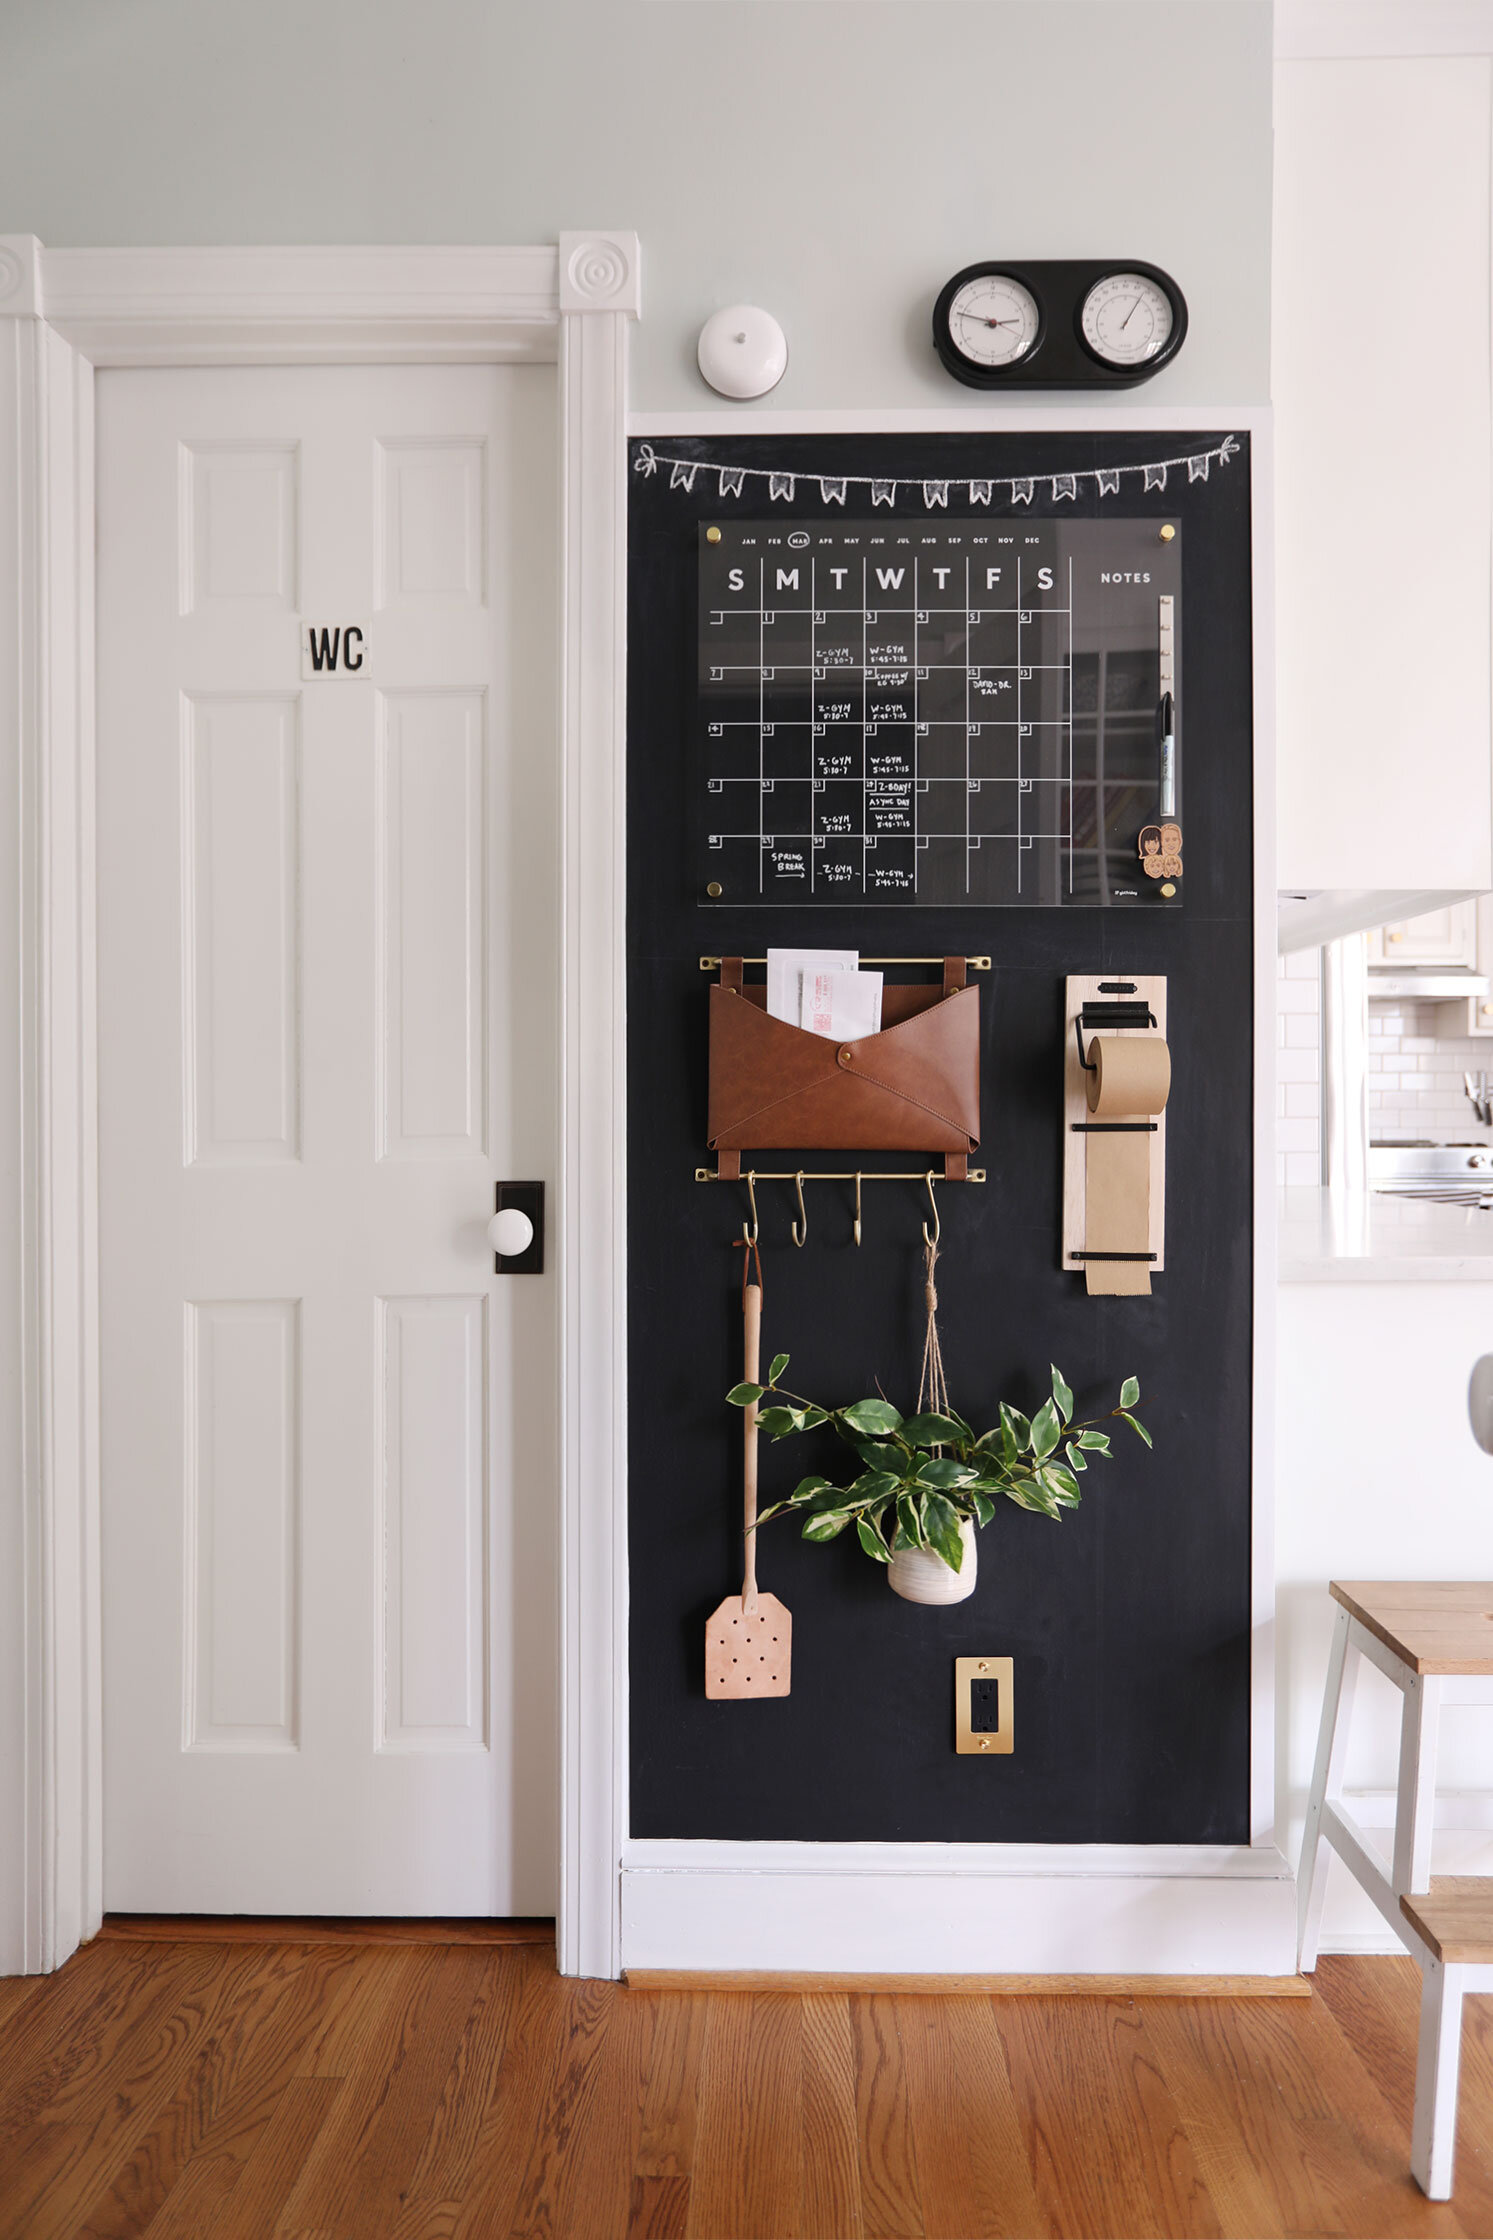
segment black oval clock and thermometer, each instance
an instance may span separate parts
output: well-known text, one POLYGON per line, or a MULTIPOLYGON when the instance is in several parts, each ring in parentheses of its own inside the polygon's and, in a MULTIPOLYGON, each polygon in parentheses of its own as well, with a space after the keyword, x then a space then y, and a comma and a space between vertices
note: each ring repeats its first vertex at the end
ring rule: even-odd
POLYGON ((1137 261, 1070 260, 1051 262, 974 264, 955 274, 941 290, 933 315, 933 343, 946 370, 971 387, 1124 387, 1148 379, 1177 354, 1187 330, 1187 305, 1178 284, 1159 268, 1137 261))

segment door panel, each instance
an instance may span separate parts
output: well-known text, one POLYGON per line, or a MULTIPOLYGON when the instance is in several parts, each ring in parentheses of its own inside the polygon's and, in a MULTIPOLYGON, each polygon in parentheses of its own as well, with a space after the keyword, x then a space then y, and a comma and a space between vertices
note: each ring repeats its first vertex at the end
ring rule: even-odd
POLYGON ((553 397, 547 370, 451 367, 109 373, 99 376, 99 874, 106 1905, 123 1910, 477 1914, 551 1911, 555 1870, 556 1347, 553 1278, 496 1279, 484 1234, 498 1174, 550 1172, 555 1131, 557 772, 553 694, 553 397), (337 667, 303 662, 302 624, 337 635, 337 667))

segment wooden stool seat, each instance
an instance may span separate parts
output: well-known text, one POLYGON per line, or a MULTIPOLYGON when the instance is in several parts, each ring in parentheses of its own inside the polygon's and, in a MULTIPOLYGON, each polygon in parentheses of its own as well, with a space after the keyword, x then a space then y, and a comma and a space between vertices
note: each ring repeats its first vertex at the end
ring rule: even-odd
POLYGON ((1437 1959, 1445 1963, 1482 1965, 1493 1964, 1493 1877, 1434 1877, 1428 1895, 1400 1897, 1401 1909, 1409 1923, 1437 1959))
POLYGON ((1478 1582, 1331 1582, 1329 1594, 1392 1653, 1417 1674, 1493 1676, 1493 1584, 1478 1582))
POLYGON ((1329 1592, 1337 1607, 1298 1881, 1299 1965, 1307 1973, 1315 1967, 1326 1879, 1323 1846, 1331 1846, 1421 1967, 1422 1995, 1411 2155, 1412 2173, 1430 2199, 1446 2199, 1452 2190, 1462 2003, 1467 1992, 1493 1991, 1493 1878, 1432 1878, 1430 1873, 1440 1716, 1444 1703, 1493 1707, 1493 1582, 1332 1581, 1329 1592), (1401 1693, 1400 1751, 1391 1860, 1383 1859, 1371 1833, 1349 1810, 1344 1778, 1355 1684, 1362 1663, 1374 1665, 1401 1693))

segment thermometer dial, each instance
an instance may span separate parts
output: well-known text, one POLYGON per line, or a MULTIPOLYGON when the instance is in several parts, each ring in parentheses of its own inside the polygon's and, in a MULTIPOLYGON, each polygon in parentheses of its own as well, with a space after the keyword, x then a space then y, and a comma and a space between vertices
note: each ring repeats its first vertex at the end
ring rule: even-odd
POLYGON ((1137 367, 1161 355, 1172 337, 1174 314, 1170 297, 1159 283, 1145 274, 1123 271, 1106 276, 1089 289, 1080 311, 1080 334, 1092 354, 1104 364, 1116 367, 1137 367))

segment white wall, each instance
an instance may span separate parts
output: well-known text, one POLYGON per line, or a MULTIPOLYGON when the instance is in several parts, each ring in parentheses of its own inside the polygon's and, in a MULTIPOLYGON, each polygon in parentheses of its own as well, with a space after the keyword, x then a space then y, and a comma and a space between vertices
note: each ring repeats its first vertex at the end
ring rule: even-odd
POLYGON ((49 243, 546 241, 568 226, 635 226, 644 240, 645 317, 635 347, 635 402, 659 410, 706 401, 692 358, 698 323, 717 305, 745 298, 770 305, 790 335, 790 370, 770 404, 791 408, 971 402, 934 361, 927 333, 933 297, 950 272, 983 256, 1141 255, 1175 273, 1192 310, 1187 346, 1145 393, 1151 400, 1260 401, 1268 392, 1271 59, 1269 0, 243 0, 7 0, 0 12, 0 231, 33 232, 49 243))
POLYGON ((1493 883, 1489 759, 1490 457, 1493 357, 1490 353, 1489 200, 1493 57, 1469 54, 1283 61, 1277 79, 1274 304, 1276 414, 1279 880, 1282 887, 1483 890, 1493 883), (1436 813, 1406 816, 1407 800, 1418 791, 1436 813))
MULTIPOLYGON (((1493 1347, 1493 1285, 1474 1283, 1283 1285, 1279 1294, 1276 1542, 1278 1590, 1278 1837, 1294 1864, 1299 1855, 1306 1794, 1310 1783, 1332 1623, 1328 1579, 1493 1578, 1493 1460, 1475 1445, 1467 1420, 1467 1381, 1474 1360, 1493 1347)), ((1367 1666, 1359 1688, 1348 1787, 1390 1790, 1396 1781, 1399 1695, 1367 1666)), ((1464 1708, 1443 1714, 1441 1789, 1493 1789, 1493 1712, 1464 1708)), ((1396 1949, 1376 1911, 1335 1859, 1329 1881, 1323 1945, 1327 1948, 1396 1949)), ((1433 1863, 1437 1872, 1493 1872, 1489 1837, 1461 1838, 1449 1831, 1435 1840, 1433 1863)))

